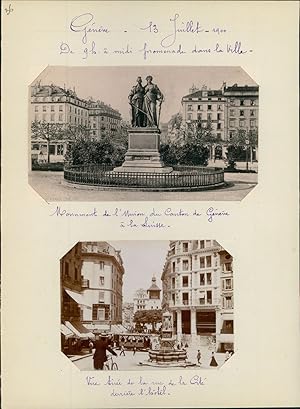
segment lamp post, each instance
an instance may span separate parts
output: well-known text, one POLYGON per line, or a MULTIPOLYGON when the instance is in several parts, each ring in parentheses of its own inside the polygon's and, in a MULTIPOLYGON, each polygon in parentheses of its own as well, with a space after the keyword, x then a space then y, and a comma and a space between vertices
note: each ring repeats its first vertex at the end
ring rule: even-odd
POLYGON ((247 139, 245 140, 246 146, 246 169, 248 172, 248 151, 249 143, 249 139, 247 139))

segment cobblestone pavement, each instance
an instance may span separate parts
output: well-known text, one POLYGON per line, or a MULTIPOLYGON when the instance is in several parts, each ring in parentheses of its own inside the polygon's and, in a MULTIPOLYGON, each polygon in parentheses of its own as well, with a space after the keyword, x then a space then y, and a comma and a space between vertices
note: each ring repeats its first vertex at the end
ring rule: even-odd
POLYGON ((82 201, 86 202, 99 201, 240 201, 257 185, 257 174, 253 173, 225 173, 226 186, 220 189, 195 192, 152 192, 130 191, 118 191, 108 190, 104 191, 93 189, 82 189, 69 186, 63 181, 63 172, 44 172, 37 171, 29 173, 29 183, 34 190, 44 199, 48 202, 67 201, 82 201))
MULTIPOLYGON (((125 351, 125 356, 121 356, 113 357, 115 363, 117 363, 119 370, 140 370, 144 371, 153 370, 176 370, 207 369, 212 370, 222 366, 224 363, 225 357, 225 353, 216 353, 215 357, 219 367, 210 367, 211 351, 210 351, 204 347, 201 350, 202 357, 201 360, 201 365, 193 366, 185 368, 160 368, 148 366, 144 366, 139 364, 141 362, 146 362, 149 357, 147 352, 137 352, 134 356, 132 351, 125 351)), ((74 365, 76 365, 80 370, 85 371, 93 371, 93 360, 91 355, 86 357, 73 361, 74 365)), ((197 350, 193 350, 187 347, 188 361, 195 363, 197 362, 196 355, 197 357, 197 350)), ((117 349, 117 355, 119 352, 117 349)))

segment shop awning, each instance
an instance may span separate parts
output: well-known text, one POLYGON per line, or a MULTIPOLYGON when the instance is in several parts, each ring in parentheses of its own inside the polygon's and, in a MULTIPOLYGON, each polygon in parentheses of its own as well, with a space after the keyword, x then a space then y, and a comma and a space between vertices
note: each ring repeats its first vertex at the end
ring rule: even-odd
POLYGON ((90 307, 90 305, 85 302, 83 297, 82 294, 80 294, 68 289, 65 289, 65 291, 77 304, 90 307))
POLYGON ((66 325, 62 324, 61 325, 61 332, 67 339, 75 336, 75 333, 70 330, 66 325))
POLYGON ((120 324, 115 324, 117 325, 113 325, 111 326, 111 330, 110 332, 114 334, 122 334, 127 332, 126 328, 124 327, 120 324))
POLYGON ((66 321, 65 324, 66 326, 80 338, 83 339, 94 338, 94 334, 90 332, 87 328, 83 326, 81 322, 77 321, 72 322, 66 321))

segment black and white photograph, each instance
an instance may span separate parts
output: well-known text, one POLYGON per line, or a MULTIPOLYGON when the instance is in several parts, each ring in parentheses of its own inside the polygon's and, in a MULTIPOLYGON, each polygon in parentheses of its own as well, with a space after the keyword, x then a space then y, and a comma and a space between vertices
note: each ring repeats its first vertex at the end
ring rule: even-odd
POLYGON ((60 259, 61 305, 61 350, 80 371, 106 370, 203 369, 216 369, 224 365, 235 351, 234 337, 233 256, 215 240, 202 240, 162 241, 104 241, 78 242, 60 259))
POLYGON ((181 67, 177 66, 125 67, 78 67, 48 66, 33 82, 29 88, 29 184, 47 201, 163 200, 209 200, 240 201, 256 186, 258 173, 259 85, 240 67, 181 67))

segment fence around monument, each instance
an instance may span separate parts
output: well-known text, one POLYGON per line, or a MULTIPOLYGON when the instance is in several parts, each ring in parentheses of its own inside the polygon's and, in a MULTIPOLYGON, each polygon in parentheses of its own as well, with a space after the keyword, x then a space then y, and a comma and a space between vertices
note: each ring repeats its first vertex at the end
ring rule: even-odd
POLYGON ((136 188, 160 189, 201 188, 219 186, 224 183, 224 171, 220 168, 193 166, 183 166, 177 165, 173 166, 173 172, 169 173, 141 172, 113 172, 114 166, 110 165, 66 165, 64 171, 64 179, 68 182, 78 184, 94 186, 136 188))

